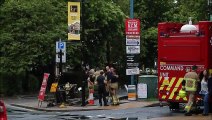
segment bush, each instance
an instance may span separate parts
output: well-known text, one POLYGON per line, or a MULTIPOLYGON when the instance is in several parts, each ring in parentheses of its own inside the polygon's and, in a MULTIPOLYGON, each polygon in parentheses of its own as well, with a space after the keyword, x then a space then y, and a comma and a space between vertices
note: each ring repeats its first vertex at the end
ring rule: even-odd
POLYGON ((40 86, 39 85, 39 81, 37 77, 31 74, 29 74, 28 79, 29 83, 28 81, 28 88, 29 92, 33 92, 33 93, 38 91, 40 86))
POLYGON ((0 81, 1 85, 0 84, 1 90, 0 88, 0 93, 7 96, 12 96, 12 95, 20 93, 22 91, 22 87, 21 85, 23 76, 25 75, 23 74, 19 74, 5 73, 1 73, 0 81))
POLYGON ((0 95, 8 96, 12 96, 16 94, 26 93, 30 93, 35 92, 39 89, 39 81, 34 75, 30 74, 27 76, 28 75, 24 72, 20 73, 0 73, 1 77, 0 78, 0 95))

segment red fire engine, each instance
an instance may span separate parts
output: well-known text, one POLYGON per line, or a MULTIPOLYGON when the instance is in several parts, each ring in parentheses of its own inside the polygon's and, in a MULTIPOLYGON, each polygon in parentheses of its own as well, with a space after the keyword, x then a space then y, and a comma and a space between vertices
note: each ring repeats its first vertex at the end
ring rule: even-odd
POLYGON ((191 71, 192 65, 197 65, 198 69, 198 73, 205 69, 209 69, 209 72, 212 73, 212 22, 206 21, 200 21, 197 25, 192 25, 191 20, 188 24, 174 23, 164 22, 158 24, 158 97, 160 101, 166 101, 170 103, 170 109, 175 109, 179 108, 179 103, 184 103, 188 101, 188 97, 181 98, 178 94, 182 87, 183 78, 186 72, 191 71))

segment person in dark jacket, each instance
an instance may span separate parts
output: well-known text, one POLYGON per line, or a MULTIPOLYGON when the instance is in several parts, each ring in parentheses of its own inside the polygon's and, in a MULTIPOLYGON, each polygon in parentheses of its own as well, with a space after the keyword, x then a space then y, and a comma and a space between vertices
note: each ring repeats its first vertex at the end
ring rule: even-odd
POLYGON ((113 68, 111 68, 112 74, 112 76, 110 81, 111 85, 110 83, 110 90, 111 88, 110 92, 111 90, 112 104, 115 105, 119 105, 119 100, 117 96, 118 84, 118 78, 119 76, 117 74, 115 69, 113 68))
POLYGON ((103 74, 104 74, 104 71, 101 71, 99 76, 97 78, 98 91, 99 99, 99 103, 101 107, 102 105, 102 99, 103 97, 104 106, 109 106, 107 104, 106 95, 105 80, 105 78, 103 74))

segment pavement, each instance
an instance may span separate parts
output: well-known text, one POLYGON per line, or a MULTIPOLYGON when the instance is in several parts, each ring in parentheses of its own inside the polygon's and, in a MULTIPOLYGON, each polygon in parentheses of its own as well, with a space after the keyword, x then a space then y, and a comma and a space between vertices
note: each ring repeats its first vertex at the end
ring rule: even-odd
POLYGON ((62 108, 58 106, 60 106, 60 104, 52 107, 47 107, 48 102, 43 101, 41 106, 39 108, 38 105, 38 100, 36 95, 21 95, 13 97, 7 98, 3 98, 3 99, 7 105, 8 103, 9 105, 23 108, 35 110, 42 111, 46 111, 51 112, 56 111, 60 112, 65 111, 79 111, 98 110, 112 110, 110 109, 116 110, 132 108, 141 107, 152 106, 159 105, 159 101, 150 101, 145 99, 141 100, 130 100, 132 101, 127 100, 127 91, 122 89, 121 88, 118 92, 118 96, 120 100, 120 104, 115 106, 109 104, 109 106, 99 106, 98 99, 94 100, 94 104, 92 105, 87 104, 86 106, 81 106, 80 104, 72 105, 66 105, 62 108))

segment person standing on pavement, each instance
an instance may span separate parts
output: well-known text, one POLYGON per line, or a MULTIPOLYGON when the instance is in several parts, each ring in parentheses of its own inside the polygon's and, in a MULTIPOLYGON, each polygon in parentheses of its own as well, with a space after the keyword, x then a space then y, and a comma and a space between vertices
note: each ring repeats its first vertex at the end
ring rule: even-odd
POLYGON ((112 76, 110 81, 110 85, 111 91, 112 101, 113 105, 118 105, 119 103, 118 97, 117 97, 118 83, 118 78, 119 76, 117 74, 115 69, 113 68, 111 68, 112 76))
POLYGON ((107 96, 106 94, 107 97, 108 102, 110 98, 110 82, 112 75, 112 73, 109 66, 107 66, 105 67, 105 71, 106 85, 105 83, 106 92, 107 96))
POLYGON ((202 95, 204 106, 203 114, 201 115, 206 116, 208 116, 209 108, 208 99, 209 101, 208 86, 208 70, 205 70, 203 71, 199 74, 203 74, 203 76, 204 77, 200 78, 201 82, 201 92, 200 90, 199 94, 202 95))
POLYGON ((194 100, 197 88, 197 83, 199 80, 198 76, 196 72, 197 68, 198 67, 194 65, 193 67, 192 65, 192 71, 185 74, 184 78, 184 82, 182 83, 183 87, 183 89, 185 89, 189 96, 189 98, 188 102, 185 107, 185 112, 186 110, 185 116, 190 116, 192 115, 191 110, 193 106, 196 108, 195 106, 196 104, 195 105, 195 100, 194 100))
MULTIPOLYGON (((92 69, 89 71, 89 75, 87 79, 89 92, 88 95, 89 93, 88 101, 91 101, 89 102, 93 101, 94 97, 93 98, 94 90, 94 86, 95 78, 95 74, 94 76, 95 71, 96 70, 92 69)), ((89 103, 92 104, 94 103, 89 103)))
POLYGON ((101 107, 102 105, 102 99, 103 97, 104 106, 109 106, 107 104, 106 95, 105 82, 105 78, 103 74, 104 74, 104 71, 101 71, 99 76, 97 78, 98 91, 99 99, 99 103, 101 107))

